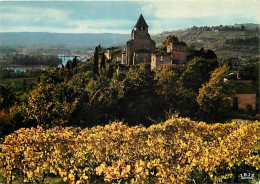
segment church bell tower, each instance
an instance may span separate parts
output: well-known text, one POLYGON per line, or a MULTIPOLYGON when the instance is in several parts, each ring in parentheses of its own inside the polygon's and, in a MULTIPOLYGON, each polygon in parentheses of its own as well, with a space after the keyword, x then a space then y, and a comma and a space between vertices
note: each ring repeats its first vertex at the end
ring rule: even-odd
POLYGON ((124 56, 122 56, 122 60, 124 64, 131 65, 137 64, 147 61, 145 62, 150 62, 151 58, 151 54, 155 49, 155 43, 151 38, 149 33, 148 32, 148 26, 142 14, 141 14, 134 27, 131 33, 131 38, 126 44, 126 52, 124 56))

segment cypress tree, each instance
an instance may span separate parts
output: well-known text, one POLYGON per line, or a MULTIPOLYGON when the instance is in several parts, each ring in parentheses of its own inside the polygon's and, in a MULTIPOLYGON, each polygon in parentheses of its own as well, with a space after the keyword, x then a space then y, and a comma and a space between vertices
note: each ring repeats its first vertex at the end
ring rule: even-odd
POLYGON ((77 62, 77 57, 75 56, 72 62, 72 66, 73 68, 77 67, 78 61, 77 62))
POLYGON ((98 67, 99 53, 99 48, 97 47, 95 48, 94 59, 94 64, 93 69, 94 75, 98 75, 99 74, 98 67))
POLYGON ((106 68, 105 61, 106 60, 104 52, 103 52, 100 66, 100 70, 102 70, 103 67, 105 69, 106 68))

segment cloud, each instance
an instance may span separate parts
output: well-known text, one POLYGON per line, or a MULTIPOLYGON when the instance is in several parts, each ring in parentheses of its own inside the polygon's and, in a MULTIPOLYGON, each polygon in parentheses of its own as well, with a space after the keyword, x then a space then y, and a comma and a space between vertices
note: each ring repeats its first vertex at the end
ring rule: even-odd
POLYGON ((157 10, 157 7, 155 3, 148 2, 147 4, 142 7, 142 13, 146 15, 147 16, 153 16, 157 10))
POLYGON ((72 33, 79 33, 94 32, 99 33, 103 32, 120 33, 130 33, 140 14, 143 13, 144 17, 149 25, 149 29, 151 33, 157 33, 162 31, 190 27, 194 25, 198 26, 213 25, 241 23, 249 22, 258 23, 260 22, 258 14, 260 5, 259 0, 246 0, 242 1, 232 0, 191 0, 155 1, 151 0, 147 1, 62 1, 19 1, 13 2, 0 0, 0 32, 19 31, 55 32, 72 33))
MULTIPOLYGON (((216 1, 212 0, 207 0, 201 1, 203 0, 179 1, 174 1, 156 1, 150 2, 152 3, 147 6, 151 7, 155 7, 153 11, 155 11, 155 15, 160 18, 174 18, 179 17, 177 18, 198 17, 213 17, 232 16, 241 15, 245 16, 258 17, 260 1, 256 0, 242 1, 220 0, 216 1)), ((145 7, 142 9, 146 9, 145 7)))
POLYGON ((198 26, 211 26, 223 24, 224 25, 229 25, 237 23, 245 23, 247 22, 260 23, 260 18, 258 14, 260 6, 260 1, 256 0, 246 0, 242 1, 228 0, 185 0, 181 1, 177 0, 171 1, 151 1, 143 6, 142 9, 145 15, 149 15, 151 20, 150 29, 151 33, 157 33, 166 30, 185 28, 191 27, 195 25, 198 26))
POLYGON ((49 8, 32 7, 28 7, 12 5, 5 5, 7 6, 2 6, 0 9, 1 13, 0 14, 0 21, 2 21, 15 22, 16 24, 23 23, 30 23, 34 24, 36 23, 40 24, 50 22, 61 22, 67 19, 67 17, 66 13, 57 9, 49 8))
POLYGON ((138 18, 141 7, 139 2, 134 3, 124 2, 81 2, 38 2, 32 1, 34 2, 0 2, 0 32, 11 31, 43 31, 50 30, 47 32, 83 32, 81 33, 90 32, 114 32, 125 33, 131 29, 135 22, 130 20, 138 18))

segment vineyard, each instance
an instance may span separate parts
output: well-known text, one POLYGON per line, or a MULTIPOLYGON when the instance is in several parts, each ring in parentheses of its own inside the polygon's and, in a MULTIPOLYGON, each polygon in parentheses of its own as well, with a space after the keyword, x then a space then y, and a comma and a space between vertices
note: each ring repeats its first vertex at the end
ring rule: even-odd
POLYGON ((40 182, 44 183, 45 176, 54 175, 61 177, 64 182, 69 183, 161 183, 200 183, 237 182, 242 180, 240 174, 244 172, 245 167, 254 173, 255 180, 259 176, 260 160, 260 146, 259 142, 260 136, 260 122, 248 123, 236 123, 216 124, 208 125, 203 122, 197 122, 182 118, 174 118, 160 124, 150 126, 148 128, 141 126, 130 127, 121 123, 114 123, 109 125, 83 129, 70 127, 63 128, 57 127, 45 130, 41 127, 27 129, 23 128, 7 136, 0 145, 0 172, 5 178, 6 182, 40 182))

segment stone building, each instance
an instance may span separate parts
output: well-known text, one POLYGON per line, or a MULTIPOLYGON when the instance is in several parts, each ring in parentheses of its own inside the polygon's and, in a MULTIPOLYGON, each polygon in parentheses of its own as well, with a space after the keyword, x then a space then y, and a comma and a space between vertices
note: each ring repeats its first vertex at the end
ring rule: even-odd
POLYGON ((149 33, 148 32, 148 26, 145 20, 141 14, 131 34, 131 38, 130 40, 126 42, 126 49, 124 54, 122 54, 122 64, 131 65, 137 64, 147 61, 145 62, 150 62, 151 60, 151 53, 153 53, 155 49, 156 48, 155 43, 151 38, 149 33))
POLYGON ((104 54, 106 58, 106 59, 110 60, 111 58, 111 50, 110 49, 106 49, 104 52, 104 54))
POLYGON ((182 64, 186 63, 187 56, 187 52, 186 50, 187 46, 183 45, 172 47, 172 45, 169 45, 169 48, 167 45, 167 53, 156 53, 156 52, 151 55, 151 69, 154 69, 159 66, 165 64, 182 64))
POLYGON ((256 94, 235 94, 235 98, 233 103, 236 108, 239 109, 247 110, 248 106, 251 106, 252 110, 256 110, 256 94))
POLYGON ((176 43, 175 43, 172 42, 167 45, 167 53, 170 53, 173 65, 174 64, 182 64, 186 63, 187 55, 187 46, 186 44, 182 42, 176 43))
POLYGON ((172 64, 172 62, 171 55, 169 54, 163 55, 159 55, 155 53, 154 52, 151 56, 151 68, 152 70, 161 65, 168 64, 172 64))
POLYGON ((233 83, 235 90, 235 96, 233 100, 233 105, 234 109, 240 109, 247 110, 248 107, 251 106, 252 110, 256 110, 256 101, 257 103, 256 96, 256 92, 254 88, 253 90, 252 80, 243 80, 239 79, 235 78, 237 79, 230 79, 231 83, 233 83))
POLYGON ((167 64, 182 64, 186 63, 187 57, 187 44, 179 40, 176 36, 170 35, 166 38, 164 45, 153 53, 151 57, 151 69, 154 69, 160 65, 167 64))
POLYGON ((117 47, 111 47, 104 49, 104 51, 103 51, 105 56, 107 60, 111 60, 114 56, 113 52, 114 52, 120 48, 117 47))

